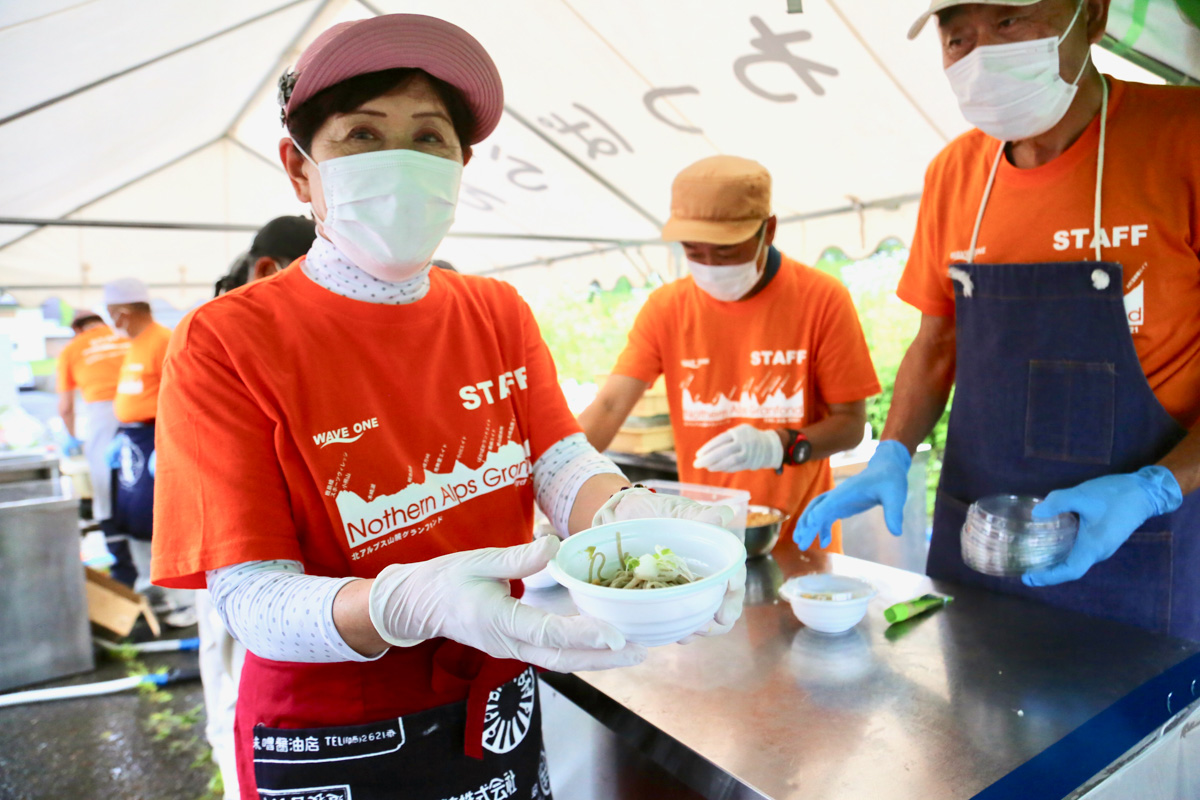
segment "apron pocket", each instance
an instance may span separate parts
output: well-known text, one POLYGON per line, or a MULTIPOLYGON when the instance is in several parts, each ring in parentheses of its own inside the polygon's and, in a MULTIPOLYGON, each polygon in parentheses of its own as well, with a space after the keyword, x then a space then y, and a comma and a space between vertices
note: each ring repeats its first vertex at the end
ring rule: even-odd
POLYGON ((467 721, 467 701, 456 702, 401 717, 361 725, 300 729, 278 729, 255 725, 251 742, 255 782, 261 800, 395 800, 437 800, 486 797, 490 800, 552 800, 542 739, 536 675, 529 669, 491 693, 485 715, 484 759, 478 761, 463 754, 463 742, 467 721))
POLYGON ((1167 633, 1171 614, 1173 539, 1171 531, 1159 528, 1155 530, 1140 530, 1131 535, 1112 557, 1093 566, 1082 579, 1049 588, 1063 600, 1059 604, 1087 614, 1133 625, 1159 633, 1167 633))
POLYGON ((1107 362, 1056 361, 1030 360, 1029 365, 1028 390, 1025 432, 1025 457, 1075 463, 1110 464, 1113 448, 1116 377, 1115 364, 1107 362))

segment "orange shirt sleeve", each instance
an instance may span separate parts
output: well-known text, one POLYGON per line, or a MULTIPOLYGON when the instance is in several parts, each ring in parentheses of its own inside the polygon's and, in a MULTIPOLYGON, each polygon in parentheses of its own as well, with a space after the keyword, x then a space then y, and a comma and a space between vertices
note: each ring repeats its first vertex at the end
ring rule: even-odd
POLYGON ((533 314, 525 301, 514 290, 513 294, 517 307, 524 340, 528 387, 528 402, 530 409, 530 462, 535 463, 545 451, 565 437, 581 432, 581 428, 568 406, 558 382, 556 367, 533 314))
POLYGON ((302 560, 298 536, 290 512, 289 497, 275 450, 274 437, 277 423, 257 404, 227 358, 217 338, 192 316, 182 322, 171 343, 164 369, 156 428, 157 467, 155 485, 152 580, 159 585, 186 588, 204 588, 205 571, 245 561, 279 559, 302 560))
POLYGON ((77 382, 74 377, 73 370, 76 359, 76 349, 72 346, 76 342, 72 341, 60 352, 57 363, 57 391, 61 393, 74 391, 77 387, 77 382))
POLYGON ((612 373, 637 379, 652 385, 663 372, 662 348, 660 343, 662 310, 662 293, 670 287, 664 286, 652 293, 637 315, 633 326, 628 335, 626 346, 618 358, 612 373))
POLYGON ((813 366, 817 393, 826 404, 851 403, 878 394, 881 390, 861 324, 848 289, 837 281, 831 287, 823 309, 819 343, 816 349, 813 366))
POLYGON ((953 288, 947 272, 949 264, 944 262, 946 249, 943 240, 941 205, 943 201, 942 191, 944 184, 943 155, 938 155, 927 169, 914 236, 908 259, 897 290, 898 297, 926 314, 933 316, 955 316, 955 306, 953 288))

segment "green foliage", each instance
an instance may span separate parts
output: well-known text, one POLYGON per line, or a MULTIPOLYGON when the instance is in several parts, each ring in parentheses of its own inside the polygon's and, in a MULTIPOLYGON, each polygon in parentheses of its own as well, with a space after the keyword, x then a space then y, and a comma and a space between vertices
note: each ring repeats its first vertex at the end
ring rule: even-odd
MULTIPOLYGON (((189 767, 210 773, 205 792, 196 800, 221 800, 224 796, 223 782, 218 765, 213 760, 211 748, 194 731, 201 722, 204 714, 203 704, 199 704, 183 712, 176 711, 169 705, 174 699, 174 694, 153 683, 143 683, 138 686, 140 696, 155 708, 143 723, 145 728, 155 741, 165 743, 167 752, 173 755, 186 753, 194 757, 189 767)), ((132 645, 123 645, 116 649, 108 651, 115 659, 125 662, 127 673, 131 676, 144 676, 152 673, 141 660, 138 652, 132 645)), ((153 671, 157 675, 164 674, 168 671, 164 666, 153 671)))
POLYGON ((541 332, 554 359, 560 380, 573 379, 581 383, 596 382, 598 377, 610 372, 625 345, 628 332, 652 287, 635 289, 624 276, 612 290, 604 291, 595 286, 586 294, 564 292, 548 297, 533 308, 541 332))
MULTIPOLYGON (((870 257, 842 266, 841 275, 852 295, 882 388, 881 394, 867 401, 867 412, 874 438, 880 438, 892 400, 895 381, 900 363, 919 326, 921 313, 899 299, 895 291, 908 256, 908 250, 895 240, 887 240, 870 257)), ((926 440, 931 447, 927 470, 927 507, 931 519, 943 457, 948 419, 947 409, 926 440)))

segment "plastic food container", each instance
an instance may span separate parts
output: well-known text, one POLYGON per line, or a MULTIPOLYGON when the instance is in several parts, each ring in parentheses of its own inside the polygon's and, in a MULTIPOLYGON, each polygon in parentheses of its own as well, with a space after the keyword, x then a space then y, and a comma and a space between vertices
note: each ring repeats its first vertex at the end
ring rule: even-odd
POLYGON ((1005 577, 1018 576, 1029 570, 1043 569, 1063 562, 1073 546, 1078 529, 1078 518, 1073 514, 1062 514, 1048 520, 1033 520, 1031 511, 1043 498, 1011 495, 994 495, 979 499, 970 506, 960 537, 963 560, 971 568, 983 574, 1005 577))
POLYGON ((751 497, 749 491, 654 479, 642 481, 642 485, 664 494, 678 495, 708 505, 727 505, 734 509, 734 517, 727 529, 744 542, 745 538, 747 516, 751 497))
POLYGON ((855 626, 865 615, 869 603, 876 595, 876 591, 872 585, 856 578, 828 573, 818 573, 789 578, 780 589, 780 596, 789 602, 796 617, 810 629, 823 633, 841 633, 855 626))
POLYGON ((677 642, 702 628, 713 618, 725 594, 728 580, 745 561, 745 548, 735 536, 717 526, 687 520, 667 519, 644 519, 618 522, 600 526, 575 534, 564 542, 549 568, 555 579, 568 589, 572 600, 582 614, 606 621, 621 631, 629 641, 649 646, 656 646, 677 642), (689 584, 659 589, 620 589, 594 585, 587 581, 590 560, 586 551, 593 546, 606 557, 606 574, 617 562, 616 534, 620 531, 622 551, 638 556, 655 550, 656 546, 668 548, 685 559, 692 571, 703 577, 689 584))

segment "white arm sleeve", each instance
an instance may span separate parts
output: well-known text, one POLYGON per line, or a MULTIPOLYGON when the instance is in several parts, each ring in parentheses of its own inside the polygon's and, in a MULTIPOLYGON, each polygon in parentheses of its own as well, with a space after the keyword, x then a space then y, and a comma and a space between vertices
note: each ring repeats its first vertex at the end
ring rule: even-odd
POLYGON ((564 537, 569 535, 569 518, 580 488, 591 477, 601 474, 623 474, 617 465, 601 454, 589 443, 582 432, 564 438, 547 449, 533 466, 533 481, 537 503, 558 532, 564 537))
POLYGON ((362 662, 372 661, 382 656, 363 657, 347 644, 336 627, 333 617, 334 599, 340 589, 355 578, 336 578, 304 575, 300 562, 286 560, 245 562, 206 572, 206 578, 213 605, 232 636, 260 658, 278 661, 319 663, 351 661, 362 662))

